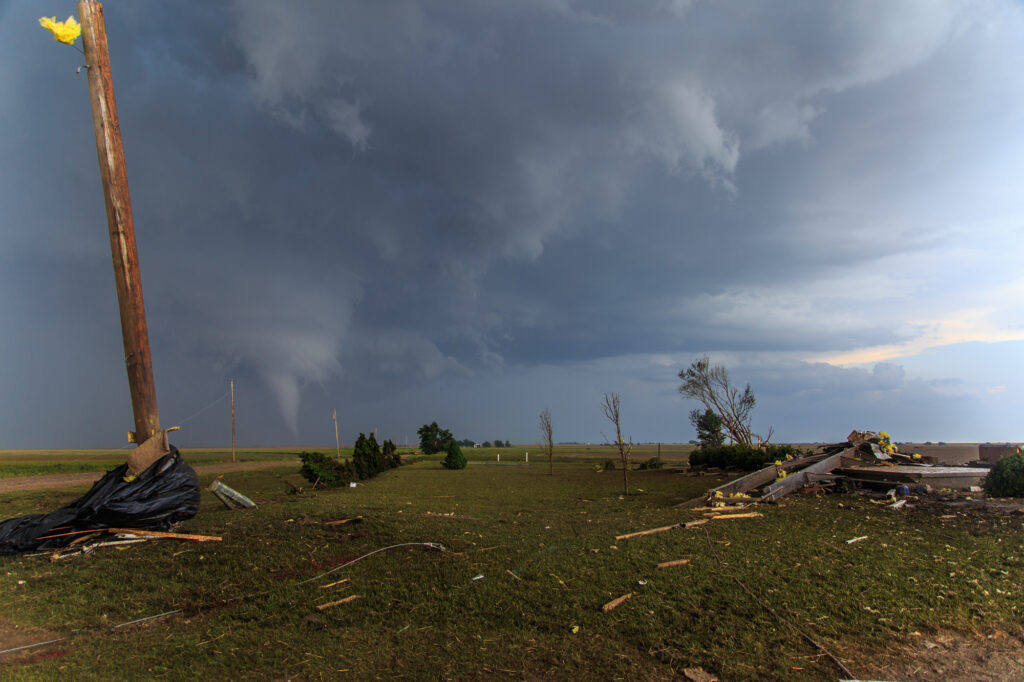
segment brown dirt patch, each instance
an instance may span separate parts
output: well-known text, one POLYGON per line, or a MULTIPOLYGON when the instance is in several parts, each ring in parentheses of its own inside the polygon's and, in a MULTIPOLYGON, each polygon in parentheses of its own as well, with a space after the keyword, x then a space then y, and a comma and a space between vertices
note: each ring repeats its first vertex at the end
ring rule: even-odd
MULTIPOLYGON (((0 619, 0 652, 23 646, 61 639, 59 635, 41 628, 22 625, 5 619, 0 619)), ((56 655, 61 655, 54 648, 67 643, 63 640, 47 646, 40 646, 9 653, 0 657, 0 666, 20 665, 56 655)))
MULTIPOLYGON (((0 478, 0 493, 33 490, 61 488, 90 485, 103 476, 104 472, 92 472, 88 473, 62 474, 7 478, 0 478)), ((297 465, 295 460, 276 461, 246 462, 198 465, 193 467, 197 473, 213 473, 249 470, 254 470, 297 465)))
POLYGON ((842 658, 849 668, 862 679, 929 680, 948 682, 998 682, 1024 679, 1024 642, 1018 637, 1002 631, 970 633, 951 631, 940 631, 912 636, 904 643, 894 643, 882 648, 844 647, 842 658))

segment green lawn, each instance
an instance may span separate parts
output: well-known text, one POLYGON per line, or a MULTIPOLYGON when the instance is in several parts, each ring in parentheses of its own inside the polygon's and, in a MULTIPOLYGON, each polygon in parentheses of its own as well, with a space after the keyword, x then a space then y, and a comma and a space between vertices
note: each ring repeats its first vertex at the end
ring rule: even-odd
MULTIPOLYGON (((201 513, 182 527, 182 532, 221 535, 224 542, 153 541, 50 563, 48 557, 0 557, 1 619, 67 636, 73 631, 86 631, 57 646, 67 653, 1 669, 7 679, 336 679, 344 674, 356 678, 658 679, 676 677, 687 667, 701 666, 725 679, 837 679, 846 676, 791 626, 799 628, 858 673, 865 651, 940 630, 1021 632, 1021 609, 1015 596, 1024 576, 1021 518, 889 509, 859 497, 792 498, 783 506, 762 507, 763 518, 712 521, 702 526, 616 541, 616 535, 702 517, 701 512, 671 507, 724 480, 663 471, 630 472, 633 495, 621 497, 621 472, 595 472, 591 461, 556 461, 553 477, 544 463, 510 467, 478 461, 462 471, 442 470, 436 456, 392 471, 352 489, 311 492, 294 468, 228 473, 221 480, 258 501, 258 510, 229 512, 205 490, 201 513), (108 626, 173 610, 182 612, 113 631, 108 626), (416 544, 382 551, 346 567, 344 562, 402 543, 439 543, 444 552, 416 544), (606 614, 601 605, 630 592, 633 597, 606 614), (688 564, 658 570, 656 563, 689 558, 688 564), (360 524, 326 525, 326 521, 361 516, 360 524), (324 609, 315 608, 353 595, 359 599, 324 609), (295 495, 285 479, 306 489, 295 495)), ((48 510, 83 493, 82 489, 0 495, 0 517, 48 510)))

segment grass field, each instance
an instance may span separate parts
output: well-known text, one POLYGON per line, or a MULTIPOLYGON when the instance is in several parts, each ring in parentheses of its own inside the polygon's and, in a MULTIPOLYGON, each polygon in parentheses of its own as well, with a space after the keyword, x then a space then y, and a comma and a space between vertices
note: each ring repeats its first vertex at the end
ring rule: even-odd
MULTIPOLYGON (((1024 573, 1021 517, 942 511, 892 510, 856 496, 796 499, 760 509, 764 517, 710 522, 702 526, 616 541, 616 535, 702 517, 700 512, 671 507, 725 480, 662 470, 631 472, 632 496, 622 497, 620 472, 594 472, 606 450, 587 460, 557 460, 553 477, 531 451, 531 466, 499 466, 489 454, 466 450, 474 461, 464 471, 443 471, 436 457, 423 459, 348 490, 310 491, 295 467, 225 474, 223 481, 258 501, 259 509, 232 513, 204 491, 201 513, 180 530, 222 536, 223 542, 155 541, 52 562, 46 557, 0 557, 1 621, 44 638, 65 637, 49 648, 0 657, 4 679, 368 679, 380 677, 414 679, 668 679, 695 665, 728 679, 838 679, 846 676, 821 648, 836 656, 854 675, 884 677, 881 659, 953 632, 1017 642, 1023 631, 1018 594, 1024 573), (170 611, 178 612, 121 629, 110 626, 170 611), (601 605, 630 592, 634 596, 606 614, 601 605), (690 563, 659 570, 657 563, 681 559, 690 563), (358 516, 363 522, 333 525, 326 522, 358 516), (356 600, 317 609, 356 594, 356 600)), ((0 495, 0 517, 47 511, 82 494, 82 489, 0 495)))
MULTIPOLYGON (((129 450, 0 450, 0 478, 57 474, 106 471, 124 462, 129 450)), ((499 456, 507 462, 522 462, 532 456, 534 464, 539 464, 543 457, 539 446, 515 446, 508 448, 465 448, 464 452, 470 461, 495 461, 499 456)), ((639 462, 660 455, 665 463, 671 465, 685 464, 693 446, 676 444, 654 445, 635 445, 632 461, 639 462)), ((570 458, 602 462, 608 459, 618 460, 618 453, 611 446, 591 445, 560 445, 555 447, 555 457, 570 458)), ((301 448, 249 448, 236 450, 235 459, 239 462, 257 462, 296 459, 301 448)), ((187 450, 188 461, 194 465, 232 462, 231 450, 227 448, 200 448, 187 450)), ((399 452, 405 455, 414 453, 417 449, 410 447, 399 447, 399 452)), ((336 448, 306 448, 330 454, 336 453, 336 448)), ((343 457, 351 457, 352 447, 345 447, 340 449, 343 457)))

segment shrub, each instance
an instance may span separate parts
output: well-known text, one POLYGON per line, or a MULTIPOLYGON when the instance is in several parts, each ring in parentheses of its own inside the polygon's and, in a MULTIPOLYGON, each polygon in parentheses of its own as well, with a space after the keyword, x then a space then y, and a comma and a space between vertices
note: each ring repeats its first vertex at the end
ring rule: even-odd
POLYGON ((372 433, 368 439, 364 434, 360 433, 354 446, 352 459, 357 476, 361 480, 371 478, 383 470, 382 453, 372 433))
POLYGON ((608 459, 603 464, 603 469, 607 471, 608 470, 616 470, 616 463, 612 460, 608 459))
POLYGON ((389 468, 398 468, 401 464, 401 458, 398 452, 397 447, 391 440, 385 440, 382 447, 382 457, 385 466, 389 468))
POLYGON ((656 457, 652 457, 647 460, 640 463, 637 467, 638 470, 651 470, 660 469, 662 466, 662 462, 656 457))
POLYGON ((800 454, 799 449, 791 445, 768 445, 763 449, 742 445, 723 445, 712 447, 702 447, 690 453, 689 462, 691 467, 706 466, 727 469, 737 469, 745 471, 752 471, 762 468, 770 463, 800 454))
POLYGON ((459 445, 454 440, 450 440, 447 446, 446 455, 441 464, 448 469, 463 469, 467 467, 467 462, 463 453, 459 445))
POLYGON ((993 466, 983 482, 983 489, 987 495, 995 497, 1024 497, 1024 450, 1019 448, 1016 453, 999 461, 993 466))
POLYGON ((346 485, 351 481, 356 479, 357 475, 350 461, 346 460, 339 460, 319 452, 308 452, 304 451, 299 454, 302 464, 300 472, 306 479, 315 484, 319 483, 329 487, 337 487, 346 485))

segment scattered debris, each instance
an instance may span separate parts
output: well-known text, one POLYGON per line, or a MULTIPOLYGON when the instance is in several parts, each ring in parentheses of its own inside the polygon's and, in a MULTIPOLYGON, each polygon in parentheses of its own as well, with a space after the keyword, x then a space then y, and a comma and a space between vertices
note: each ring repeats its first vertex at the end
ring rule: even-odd
POLYGON ((339 585, 348 582, 351 578, 345 578, 334 582, 319 586, 319 589, 325 589, 339 585))
POLYGON ((322 525, 341 525, 351 523, 363 523, 363 516, 349 518, 343 519, 326 522, 322 525))
POLYGON ((651 529, 615 536, 616 540, 626 539, 658 533, 679 528, 689 528, 707 523, 708 519, 697 520, 651 529))
POLYGON ((71 543, 79 534, 104 530, 113 525, 123 526, 136 525, 155 530, 168 530, 174 524, 194 516, 199 508, 200 490, 196 473, 181 457, 177 449, 171 446, 170 451, 129 482, 123 480, 128 470, 127 465, 118 466, 101 477, 85 495, 49 513, 29 515, 8 519, 0 523, 0 554, 15 554, 32 551, 61 549, 71 543))
POLYGON ((482 574, 478 574, 472 578, 472 581, 478 581, 484 579, 484 575, 482 574))
POLYGON ((866 536, 861 536, 850 539, 846 541, 847 544, 851 544, 862 541, 868 539, 868 536, 864 535, 866 536))
POLYGON ((256 504, 251 499, 229 487, 218 479, 214 480, 207 489, 212 493, 229 509, 255 508, 256 504))
POLYGON ((845 442, 823 445, 803 456, 775 463, 710 490, 706 495, 681 503, 676 507, 697 507, 708 506, 727 510, 738 503, 774 502, 793 492, 816 494, 851 491, 855 487, 896 488, 898 497, 908 497, 911 487, 921 493, 942 488, 977 491, 982 480, 990 471, 986 468, 967 466, 936 466, 934 457, 899 452, 887 433, 853 430, 845 442))
POLYGON ((752 513, 730 514, 717 515, 713 515, 709 518, 716 520, 721 519, 737 519, 744 518, 763 517, 763 514, 756 512, 750 512, 752 513))
POLYGON ((354 601, 362 596, 360 595, 352 595, 336 601, 330 602, 316 606, 316 609, 320 611, 336 606, 354 601))
POLYGON ((690 560, 688 559, 681 559, 679 560, 668 561, 657 564, 657 568, 664 568, 682 565, 688 564, 690 560))
POLYGON ((684 677, 692 682, 718 682, 718 678, 715 676, 708 673, 701 667, 694 668, 684 668, 683 673, 684 677))
POLYGON ((622 535, 615 536, 615 540, 627 539, 666 531, 683 527, 683 524, 679 523, 671 525, 622 535))
POLYGON ((629 599, 633 596, 632 592, 614 599, 607 603, 602 606, 602 612, 606 613, 616 608, 629 599))

